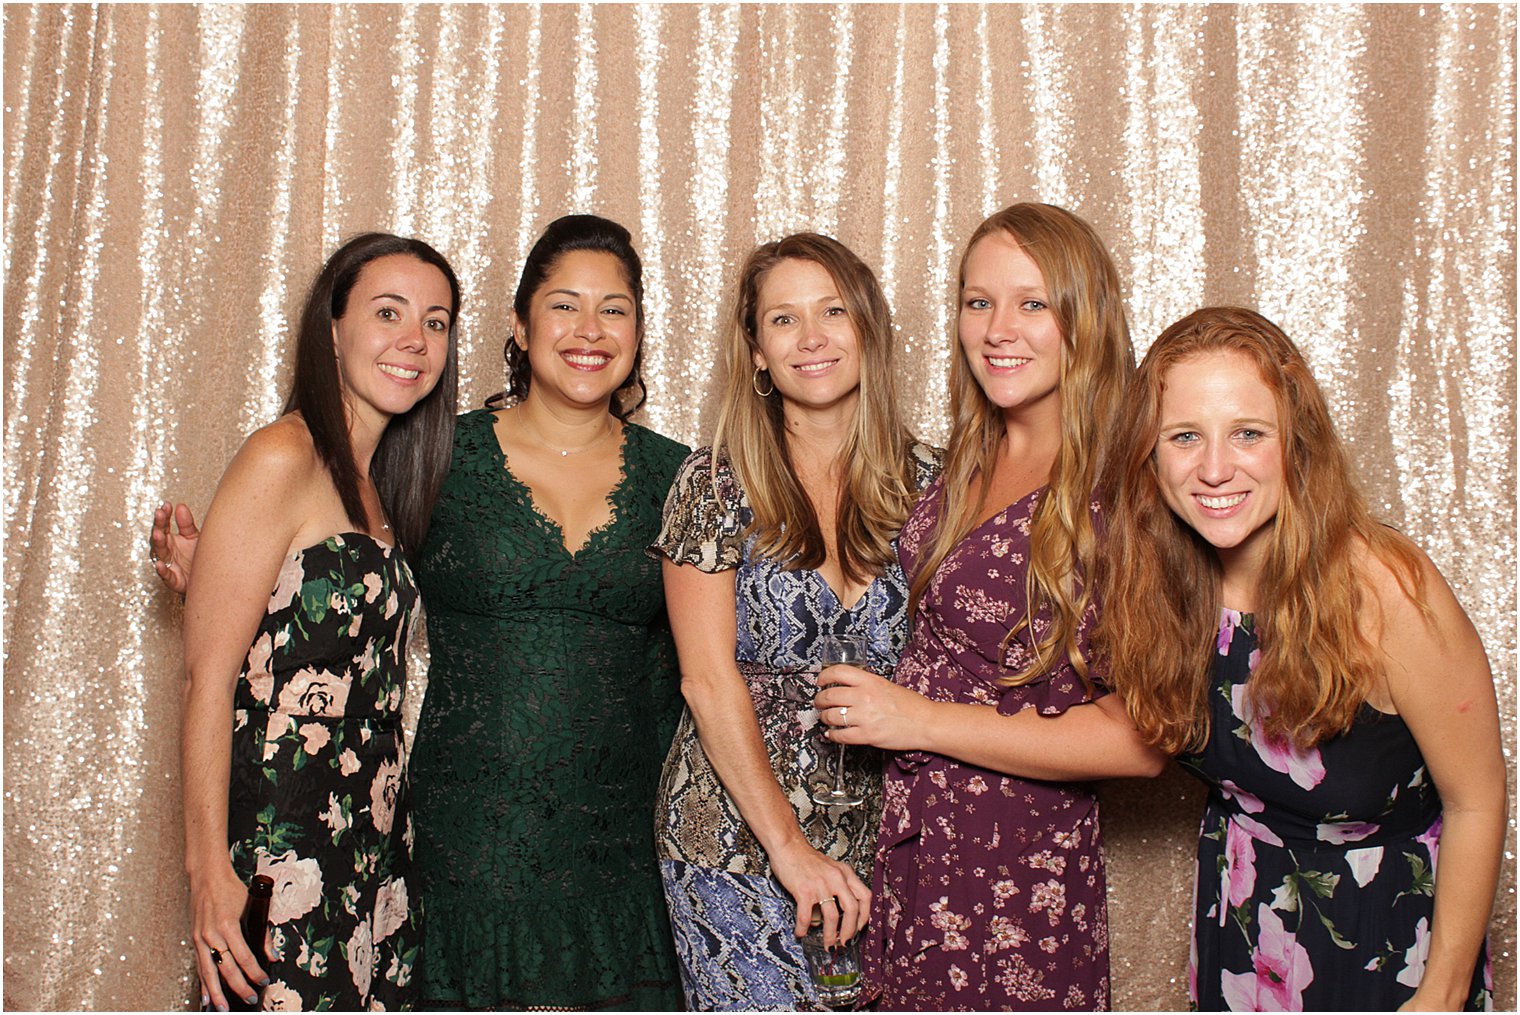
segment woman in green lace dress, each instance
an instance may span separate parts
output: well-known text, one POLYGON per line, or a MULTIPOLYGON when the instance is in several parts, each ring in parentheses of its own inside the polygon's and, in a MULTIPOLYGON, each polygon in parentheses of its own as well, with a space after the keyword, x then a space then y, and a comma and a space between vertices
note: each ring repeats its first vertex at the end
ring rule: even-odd
POLYGON ((594 216, 568 216, 552 223, 530 254, 515 298, 506 395, 458 419, 453 460, 417 570, 428 618, 431 665, 412 766, 419 873, 428 916, 422 1003, 447 1008, 675 1009, 681 1000, 655 855, 651 814, 660 765, 679 710, 679 692, 657 564, 644 553, 658 532, 665 493, 688 449, 626 420, 644 398, 638 366, 642 332, 641 268, 626 229, 594 216))

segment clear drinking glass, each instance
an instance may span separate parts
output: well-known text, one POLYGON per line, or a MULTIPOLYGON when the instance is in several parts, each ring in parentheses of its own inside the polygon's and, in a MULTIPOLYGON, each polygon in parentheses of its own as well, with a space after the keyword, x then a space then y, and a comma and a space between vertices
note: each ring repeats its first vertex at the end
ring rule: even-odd
POLYGON ((819 907, 815 906, 813 922, 808 934, 802 939, 802 947, 810 979, 820 1001, 829 1008, 842 1010, 852 1008, 861 994, 860 944, 859 935, 830 949, 824 947, 819 907))
MULTIPOLYGON (((844 777, 846 745, 840 743, 837 749, 835 771, 831 786, 827 778, 814 785, 811 799, 816 803, 827 807, 846 808, 858 806, 863 803, 863 796, 847 789, 844 777)), ((858 635, 830 635, 821 640, 821 653, 823 665, 847 664, 865 667, 869 661, 868 655, 869 643, 866 637, 858 635)))

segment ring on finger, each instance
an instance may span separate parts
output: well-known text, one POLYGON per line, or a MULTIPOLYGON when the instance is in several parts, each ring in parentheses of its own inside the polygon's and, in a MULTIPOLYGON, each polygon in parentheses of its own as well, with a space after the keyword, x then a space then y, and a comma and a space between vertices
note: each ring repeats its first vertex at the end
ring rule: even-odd
POLYGON ((850 706, 841 706, 839 709, 839 717, 841 725, 847 724, 847 714, 850 706))
POLYGON ((213 962, 219 966, 223 960, 223 953, 214 948, 210 948, 208 946, 213 962))

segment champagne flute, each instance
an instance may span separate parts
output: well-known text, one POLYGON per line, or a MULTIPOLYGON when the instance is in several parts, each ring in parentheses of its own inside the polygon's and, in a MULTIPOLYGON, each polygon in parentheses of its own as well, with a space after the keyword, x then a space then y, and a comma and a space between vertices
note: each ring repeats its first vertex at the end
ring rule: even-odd
MULTIPOLYGON (((846 788, 844 774, 846 745, 841 742, 838 746, 833 784, 829 787, 827 777, 814 787, 811 797, 814 803, 833 808, 849 808, 861 805, 865 801, 861 795, 850 791, 846 788)), ((869 661, 868 653, 869 649, 868 639, 859 635, 829 635, 821 640, 822 665, 847 664, 865 667, 869 661)))

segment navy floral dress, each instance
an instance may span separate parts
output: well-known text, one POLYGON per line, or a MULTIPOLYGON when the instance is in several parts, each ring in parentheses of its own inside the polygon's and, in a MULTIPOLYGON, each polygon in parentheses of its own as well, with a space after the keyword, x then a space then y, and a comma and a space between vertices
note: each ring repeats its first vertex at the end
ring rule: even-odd
POLYGON ((264 1009, 392 1010, 412 1006, 420 944, 420 909, 411 872, 412 840, 400 716, 406 673, 406 647, 419 598, 401 551, 362 533, 345 533, 301 550, 285 561, 236 685, 229 800, 229 840, 233 868, 244 881, 261 872, 276 881, 270 912, 272 964, 265 967, 272 983, 261 992, 264 1009))
MULTIPOLYGON (((1267 737, 1245 698, 1247 682, 1260 654, 1253 616, 1225 608, 1218 632, 1209 740, 1201 752, 1180 759, 1211 788, 1199 839, 1190 994, 1199 1010, 1290 1011, 1393 1010, 1411 998, 1422 977, 1429 946, 1442 806, 1416 742, 1402 719, 1364 705, 1351 730, 1305 751, 1267 737)), ((1480 955, 1472 980, 1467 1010, 1485 1010, 1492 1005, 1487 957, 1480 955)))

